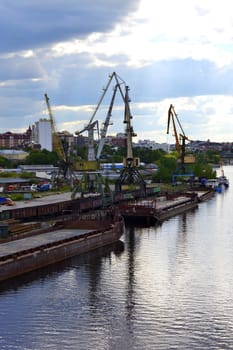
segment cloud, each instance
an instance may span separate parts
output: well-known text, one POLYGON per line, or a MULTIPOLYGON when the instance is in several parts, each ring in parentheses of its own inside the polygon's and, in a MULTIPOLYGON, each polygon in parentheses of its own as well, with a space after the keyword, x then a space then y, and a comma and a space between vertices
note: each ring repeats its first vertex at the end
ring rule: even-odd
MULTIPOLYGON (((129 85, 134 128, 139 137, 167 139, 165 134, 167 113, 170 103, 174 104, 182 118, 187 134, 193 138, 217 139, 230 137, 230 128, 216 128, 221 119, 231 125, 233 80, 233 60, 232 37, 233 17, 231 13, 231 4, 229 0, 219 2, 195 0, 132 1, 114 0, 87 1, 71 0, 65 1, 53 0, 49 2, 34 0, 10 1, 2 0, 0 4, 0 32, 1 37, 0 60, 0 119, 6 131, 17 128, 22 129, 46 114, 44 94, 48 93, 59 129, 67 129, 72 132, 88 122, 108 80, 109 75, 114 71, 129 85)), ((122 100, 118 97, 114 110, 112 132, 122 131, 124 127, 122 114, 123 110, 122 100)), ((98 118, 103 119, 109 104, 113 87, 104 101, 98 118)))
POLYGON ((82 38, 94 32, 104 32, 112 30, 117 23, 123 22, 128 13, 136 10, 139 2, 138 0, 131 0, 127 1, 121 0, 113 0, 109 1, 101 0, 96 1, 88 0, 84 2, 81 0, 68 0, 64 1, 58 0, 54 1, 36 0, 32 1, 28 0, 12 1, 2 0, 0 6, 0 32, 2 33, 1 48, 1 52, 12 52, 41 47, 78 37, 82 38))
POLYGON ((0 79, 1 81, 5 81, 12 80, 12 81, 30 79, 30 80, 35 79, 40 79, 43 75, 44 70, 43 69, 38 60, 33 57, 29 57, 27 58, 20 56, 16 55, 16 56, 5 58, 0 58, 0 68, 1 66, 0 75, 0 79))

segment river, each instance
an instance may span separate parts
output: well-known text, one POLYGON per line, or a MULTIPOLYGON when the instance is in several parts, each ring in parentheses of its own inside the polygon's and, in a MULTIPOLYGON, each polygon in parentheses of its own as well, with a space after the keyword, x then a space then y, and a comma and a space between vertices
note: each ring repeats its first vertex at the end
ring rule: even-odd
POLYGON ((205 203, 201 203, 197 209, 170 219, 158 226, 144 227, 128 227, 119 244, 87 254, 81 257, 76 257, 42 270, 2 283, 0 287, 0 350, 39 350, 44 349, 55 350, 135 350, 154 350, 233 349, 233 219, 232 215, 233 195, 232 185, 233 181, 233 166, 225 166, 224 170, 231 183, 229 189, 205 203))

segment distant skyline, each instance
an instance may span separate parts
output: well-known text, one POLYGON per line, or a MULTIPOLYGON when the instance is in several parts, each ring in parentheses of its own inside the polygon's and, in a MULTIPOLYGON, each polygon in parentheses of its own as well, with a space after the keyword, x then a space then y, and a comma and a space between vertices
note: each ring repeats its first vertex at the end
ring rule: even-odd
MULTIPOLYGON (((88 122, 108 81, 108 77, 114 70, 130 87, 132 122, 134 130, 138 136, 133 141, 148 139, 160 143, 175 143, 172 131, 166 136, 168 107, 173 104, 187 136, 193 140, 208 140, 215 142, 233 142, 233 17, 231 1, 172 0, 155 1, 149 0, 110 0, 87 1, 76 0, 58 1, 32 0, 10 1, 2 0, 0 4, 0 31, 1 35, 0 58, 0 132, 22 132, 41 118, 48 117, 44 94, 48 94, 58 131, 66 130, 72 133, 83 128, 88 122)), ((114 134, 124 131, 122 100, 118 97, 112 113, 112 124, 107 134, 114 134)), ((113 89, 112 85, 95 118, 101 122, 105 118, 113 89)))

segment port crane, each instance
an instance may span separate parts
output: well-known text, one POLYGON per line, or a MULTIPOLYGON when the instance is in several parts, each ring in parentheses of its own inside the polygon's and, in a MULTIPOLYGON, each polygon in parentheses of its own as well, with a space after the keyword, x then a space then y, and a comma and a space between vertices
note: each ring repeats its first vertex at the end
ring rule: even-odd
POLYGON ((176 179, 178 175, 179 176, 193 177, 194 175, 191 168, 191 164, 195 163, 195 157, 191 154, 186 154, 186 141, 191 141, 186 135, 181 124, 177 114, 173 105, 171 104, 168 111, 167 132, 168 135, 169 133, 170 125, 172 122, 175 140, 176 148, 178 155, 178 166, 174 174, 173 175, 173 183, 176 183, 176 179), (181 131, 178 134, 176 123, 181 131))
POLYGON ((49 116, 52 132, 52 148, 57 154, 59 158, 59 173, 55 176, 53 181, 55 185, 56 181, 57 183, 57 178, 61 177, 66 180, 72 180, 72 174, 70 156, 70 151, 69 146, 66 140, 61 140, 58 135, 56 128, 54 119, 48 96, 47 94, 44 94, 49 116))
POLYGON ((132 115, 130 110, 129 101, 130 103, 129 94, 129 88, 127 85, 125 88, 125 93, 124 102, 125 106, 124 115, 124 122, 126 125, 125 131, 126 139, 126 147, 127 151, 126 156, 124 159, 124 167, 121 172, 119 177, 116 181, 115 186, 115 191, 118 192, 122 191, 123 186, 125 185, 128 187, 130 186, 139 187, 141 196, 145 196, 146 192, 146 184, 138 170, 140 163, 139 158, 134 158, 133 153, 132 138, 136 135, 131 124, 132 115))
POLYGON ((74 133, 78 136, 87 131, 88 133, 88 153, 87 160, 75 161, 75 169, 83 173, 83 175, 78 185, 74 189, 72 193, 72 198, 76 198, 75 197, 77 193, 81 193, 82 197, 85 193, 96 192, 105 193, 109 194, 110 190, 104 181, 100 173, 100 159, 101 155, 104 145, 107 133, 108 128, 110 124, 111 115, 117 92, 119 91, 123 100, 124 100, 124 95, 121 86, 124 82, 114 71, 109 77, 108 83, 104 89, 99 101, 90 119, 88 124, 81 130, 74 133), (112 96, 106 117, 101 130, 99 130, 99 125, 98 120, 94 120, 98 110, 113 80, 115 80, 115 84, 112 96), (97 129, 99 139, 96 147, 94 139, 94 133, 97 129))
POLYGON ((102 94, 96 107, 87 125, 81 130, 75 132, 75 135, 80 135, 87 131, 88 133, 88 153, 86 161, 81 161, 76 163, 76 170, 83 171, 95 171, 99 170, 100 166, 99 160, 105 141, 107 133, 108 128, 110 124, 110 119, 114 102, 115 100, 117 90, 119 90, 121 95, 124 101, 124 96, 120 85, 125 83, 120 78, 114 71, 109 77, 108 83, 104 89, 102 94), (115 79, 115 85, 112 97, 106 118, 103 124, 103 129, 99 130, 98 120, 94 120, 94 119, 105 96, 108 90, 113 79, 115 79), (97 150, 96 150, 94 138, 94 131, 97 130, 98 136, 100 139, 98 145, 97 150))

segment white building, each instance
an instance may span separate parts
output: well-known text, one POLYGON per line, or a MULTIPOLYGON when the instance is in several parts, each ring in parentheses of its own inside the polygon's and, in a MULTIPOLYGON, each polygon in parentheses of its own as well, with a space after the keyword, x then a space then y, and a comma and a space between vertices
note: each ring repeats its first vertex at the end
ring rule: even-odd
POLYGON ((40 144, 41 145, 41 149, 45 149, 49 151, 52 151, 52 130, 51 123, 49 119, 40 119, 39 121, 35 123, 32 127, 32 141, 33 141, 40 144))
POLYGON ((166 143, 156 143, 155 141, 151 140, 139 140, 137 144, 135 144, 135 146, 143 148, 148 148, 152 150, 156 150, 161 149, 167 152, 169 147, 170 146, 166 143))

